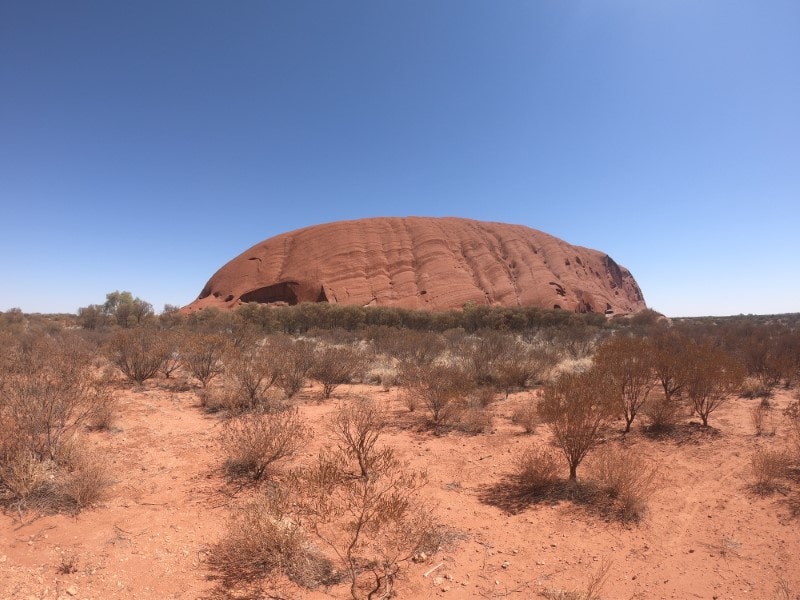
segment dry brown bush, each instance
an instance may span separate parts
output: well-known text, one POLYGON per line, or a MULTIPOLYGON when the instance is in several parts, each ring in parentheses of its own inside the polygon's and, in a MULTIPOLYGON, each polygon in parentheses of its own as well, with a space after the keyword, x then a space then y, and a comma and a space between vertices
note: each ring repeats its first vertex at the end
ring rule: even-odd
POLYGON ((603 396, 603 384, 601 375, 594 371, 571 375, 563 375, 554 382, 545 386, 543 397, 538 406, 540 416, 547 425, 554 437, 554 443, 563 453, 569 466, 569 479, 575 481, 577 468, 585 457, 602 439, 603 428, 613 413, 612 409, 603 396))
POLYGON ((611 509, 615 516, 623 521, 639 521, 646 512, 648 499, 655 490, 658 473, 658 467, 633 450, 610 446, 603 449, 592 462, 592 477, 602 491, 612 502, 611 509))
POLYGON ((751 466, 754 479, 753 490, 762 495, 767 495, 777 491, 782 491, 786 488, 784 480, 788 473, 788 468, 790 464, 790 457, 787 452, 780 450, 766 450, 762 449, 755 452, 752 457, 751 462, 751 466))
POLYGON ((158 374, 164 362, 166 355, 165 347, 160 337, 160 332, 150 328, 140 327, 121 331, 114 335, 109 345, 108 355, 111 362, 116 365, 128 380, 140 385, 145 381, 154 377, 158 374))
POLYGON ((253 412, 229 419, 223 423, 219 439, 225 458, 225 469, 230 476, 235 477, 245 476, 255 481, 261 480, 269 474, 269 470, 277 461, 291 456, 306 443, 312 432, 303 422, 297 409, 289 409, 275 413, 253 412))
POLYGON ((656 384, 653 370, 650 344, 645 339, 619 334, 610 338, 600 345, 594 358, 596 368, 607 381, 609 388, 610 400, 625 420, 625 433, 629 432, 633 421, 646 402, 651 391, 656 384))
POLYGON ((528 493, 535 497, 542 497, 548 495, 558 483, 559 460, 554 451, 550 448, 534 445, 524 451, 516 460, 515 473, 520 486, 528 493))
POLYGON ((385 451, 381 452, 376 449, 376 444, 381 433, 386 426, 388 415, 385 407, 366 397, 359 397, 340 407, 335 414, 330 425, 330 430, 337 442, 340 451, 350 460, 355 462, 358 466, 358 476, 365 478, 370 476, 374 470, 383 468, 383 464, 390 454, 385 451))
POLYGON ((774 436, 777 431, 777 426, 774 417, 772 408, 767 404, 760 403, 750 408, 750 419, 754 429, 755 435, 760 436, 774 436))
POLYGON ((740 389, 744 376, 744 367, 724 351, 712 345, 708 342, 702 342, 691 346, 688 352, 690 360, 687 383, 685 389, 688 400, 694 411, 700 418, 704 427, 708 426, 708 419, 710 414, 726 402, 729 397, 740 389))
POLYGON ((401 380, 410 407, 415 406, 418 401, 425 407, 432 425, 437 429, 453 422, 464 407, 464 401, 474 388, 474 382, 466 370, 459 366, 433 363, 424 365, 419 365, 411 363, 402 363, 401 368, 401 380))
POLYGON ((333 569, 331 563, 313 548, 293 512, 293 494, 281 487, 273 487, 230 514, 225 534, 211 549, 208 558, 209 567, 216 572, 222 589, 230 596, 249 598, 273 597, 280 589, 280 579, 282 575, 302 587, 313 588, 333 582, 333 569))
POLYGON ((790 439, 794 449, 797 460, 800 461, 800 398, 792 402, 785 408, 784 413, 789 425, 789 429, 790 439))
POLYGON ((512 415, 512 422, 523 427, 525 433, 531 434, 535 433, 536 428, 539 423, 539 414, 536 401, 532 399, 526 401, 515 409, 512 415))
POLYGON ((293 487, 299 491, 297 501, 303 527, 314 534, 332 554, 350 584, 350 596, 355 600, 362 598, 390 598, 393 594, 394 583, 402 565, 423 550, 430 551, 436 549, 438 528, 428 504, 420 499, 419 493, 428 480, 423 472, 413 471, 393 456, 391 451, 375 449, 384 455, 379 468, 373 468, 368 477, 355 476, 360 468, 341 450, 321 452, 314 464, 296 471, 293 477, 293 487))
POLYGON ((275 366, 275 359, 270 347, 254 346, 234 350, 228 355, 225 370, 226 379, 230 389, 227 393, 226 402, 228 410, 252 410, 269 405, 267 393, 277 381, 278 372, 275 366))
POLYGON ((651 432, 655 433, 668 432, 675 427, 685 407, 677 395, 668 396, 659 394, 654 397, 650 397, 642 409, 648 420, 647 430, 651 432))
POLYGON ((351 382, 353 378, 362 372, 366 365, 365 355, 356 348, 350 347, 319 345, 313 356, 313 364, 309 373, 312 379, 322 383, 322 396, 327 400, 339 385, 351 382))
POLYGON ((230 345, 226 337, 217 334, 192 333, 186 335, 181 342, 180 355, 183 366, 199 381, 204 389, 213 378, 224 372, 224 366, 223 359, 230 349, 230 345))
POLYGON ((299 585, 312 588, 330 581, 332 577, 332 568, 329 562, 317 552, 309 542, 307 534, 300 526, 293 511, 293 499, 286 489, 275 486, 230 515, 225 534, 211 549, 208 559, 209 567, 217 573, 222 588, 231 596, 250 598, 277 597, 270 594, 280 587, 280 577, 284 576, 299 585))
POLYGON ((101 500, 113 482, 108 466, 98 453, 83 450, 70 456, 70 463, 67 470, 58 485, 58 491, 68 506, 73 509, 78 511, 101 500))
POLYGON ((38 460, 56 459, 63 443, 83 425, 89 422, 103 398, 99 393, 89 369, 90 357, 78 340, 63 338, 56 339, 40 337, 21 344, 13 350, 13 357, 0 390, 0 418, 22 446, 38 460))
POLYGON ((277 374, 276 379, 276 384, 284 393, 287 398, 291 398, 303 388, 307 377, 314 364, 314 343, 302 340, 296 340, 283 336, 279 336, 271 340, 271 353, 274 363, 274 368, 277 374))

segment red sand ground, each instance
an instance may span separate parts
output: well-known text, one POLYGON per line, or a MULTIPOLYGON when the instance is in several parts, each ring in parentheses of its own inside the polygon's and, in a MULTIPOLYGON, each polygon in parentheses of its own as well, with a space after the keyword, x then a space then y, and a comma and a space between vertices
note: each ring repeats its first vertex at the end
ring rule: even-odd
MULTIPOLYGON (((783 444, 785 430, 773 438, 754 437, 748 411, 756 400, 735 399, 710 417, 719 435, 690 435, 682 441, 648 439, 636 427, 625 443, 662 465, 660 485, 651 500, 649 513, 639 525, 623 525, 566 502, 529 506, 515 515, 482 501, 483 492, 511 470, 514 456, 529 444, 546 442, 545 428, 527 436, 509 419, 514 406, 533 392, 522 392, 495 404, 494 432, 476 437, 452 432, 440 438, 420 427, 421 414, 408 414, 395 389, 384 393, 376 386, 343 386, 334 394, 339 401, 359 392, 390 401, 393 423, 382 439, 416 467, 427 467, 431 484, 421 502, 435 502, 441 519, 457 534, 449 546, 422 564, 408 564, 396 588, 401 598, 534 598, 546 590, 580 589, 604 560, 613 561, 601 596, 606 599, 773 598, 779 577, 788 581, 797 595, 800 585, 800 522, 797 488, 788 496, 757 497, 749 491, 751 454, 758 448, 783 444), (422 575, 441 562, 445 564, 428 577, 422 575)), ((206 549, 222 534, 227 513, 241 501, 221 475, 216 440, 220 417, 204 414, 193 391, 169 391, 162 382, 120 392, 120 414, 116 431, 87 433, 86 439, 106 452, 117 480, 105 502, 76 516, 0 514, 0 599, 133 599, 201 598, 213 588, 205 563, 206 549), (78 570, 65 574, 58 569, 73 558, 78 570)), ((337 402, 317 403, 318 389, 309 387, 299 396, 300 409, 319 434, 296 463, 310 459, 324 441, 322 424, 337 402)), ((292 593, 297 598, 347 598, 344 587, 324 591, 292 593)), ((790 402, 790 393, 781 391, 774 400, 778 410, 790 402)), ((589 469, 581 466, 579 477, 589 469)))

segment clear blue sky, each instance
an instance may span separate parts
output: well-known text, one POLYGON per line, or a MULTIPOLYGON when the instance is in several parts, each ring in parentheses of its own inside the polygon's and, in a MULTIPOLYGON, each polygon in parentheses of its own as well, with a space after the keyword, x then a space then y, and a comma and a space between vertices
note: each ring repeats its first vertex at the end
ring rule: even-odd
POLYGON ((161 307, 191 302, 217 268, 252 245, 281 232, 328 221, 387 215, 454 216, 523 224, 605 252, 632 271, 650 306, 671 316, 800 312, 800 3, 796 1, 679 0, 381 1, 73 1, 0 0, 0 311, 17 306, 28 312, 71 312, 125 289, 161 307))

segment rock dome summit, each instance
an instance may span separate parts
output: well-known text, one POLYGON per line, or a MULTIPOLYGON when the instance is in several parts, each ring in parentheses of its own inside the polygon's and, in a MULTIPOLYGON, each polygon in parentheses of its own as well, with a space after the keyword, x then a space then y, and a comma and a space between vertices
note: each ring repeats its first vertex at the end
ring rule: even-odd
POLYGON ((302 302, 324 302, 347 305, 399 307, 410 309, 442 310, 462 307, 467 303, 493 306, 559 308, 575 312, 632 313, 647 308, 641 291, 630 272, 603 252, 569 244, 543 232, 520 225, 476 221, 462 218, 389 217, 337 222, 313 226, 278 235, 253 246, 223 266, 208 281, 197 299, 186 308, 191 311, 208 307, 233 308, 248 302, 295 304, 302 302))

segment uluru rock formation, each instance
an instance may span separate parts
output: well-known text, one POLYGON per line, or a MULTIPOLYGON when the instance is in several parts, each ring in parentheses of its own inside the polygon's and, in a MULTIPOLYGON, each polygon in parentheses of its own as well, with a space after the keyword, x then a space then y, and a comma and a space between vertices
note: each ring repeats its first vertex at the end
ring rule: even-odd
POLYGON ((250 248, 218 270, 206 284, 197 300, 185 308, 195 310, 207 307, 232 308, 246 302, 275 303, 324 302, 364 306, 384 306, 436 310, 460 308, 468 302, 493 306, 536 306, 582 312, 631 313, 647 308, 641 292, 631 273, 602 252, 569 244, 549 234, 523 226, 457 218, 393 217, 337 222, 308 227, 272 237, 250 248))

